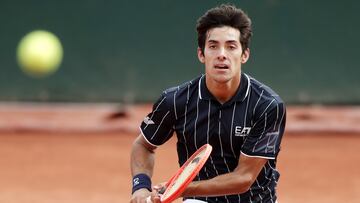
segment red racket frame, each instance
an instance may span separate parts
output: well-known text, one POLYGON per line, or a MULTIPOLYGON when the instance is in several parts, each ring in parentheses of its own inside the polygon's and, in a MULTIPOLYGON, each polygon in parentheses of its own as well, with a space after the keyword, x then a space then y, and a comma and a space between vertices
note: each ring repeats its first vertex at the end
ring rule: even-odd
POLYGON ((178 178, 185 168, 187 166, 193 161, 196 156, 204 150, 205 150, 204 155, 199 161, 198 164, 191 174, 189 174, 189 175, 181 185, 173 194, 167 196, 169 197, 165 199, 162 198, 164 195, 161 196, 161 202, 164 203, 169 203, 178 198, 181 194, 192 181, 194 179, 201 169, 206 162, 210 155, 212 150, 212 146, 209 144, 205 144, 194 153, 181 167, 171 179, 166 183, 166 187, 167 187, 164 193, 165 195, 172 188, 168 186, 174 185, 174 183, 178 178))

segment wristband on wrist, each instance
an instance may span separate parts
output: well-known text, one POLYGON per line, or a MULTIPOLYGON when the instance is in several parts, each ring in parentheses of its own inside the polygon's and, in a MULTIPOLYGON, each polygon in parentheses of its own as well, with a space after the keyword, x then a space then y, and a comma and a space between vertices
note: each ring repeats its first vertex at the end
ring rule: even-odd
POLYGON ((132 185, 133 184, 132 190, 132 194, 136 191, 142 188, 145 188, 151 192, 151 180, 149 176, 145 174, 141 173, 143 174, 138 174, 133 177, 132 185))

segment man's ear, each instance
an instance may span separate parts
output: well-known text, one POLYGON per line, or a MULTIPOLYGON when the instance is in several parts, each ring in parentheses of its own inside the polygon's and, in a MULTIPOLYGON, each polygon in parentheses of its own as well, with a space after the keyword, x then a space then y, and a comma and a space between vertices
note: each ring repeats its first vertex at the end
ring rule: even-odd
POLYGON ((246 49, 245 49, 241 56, 241 63, 243 64, 247 62, 250 56, 250 49, 248 48, 246 49))
POLYGON ((200 47, 199 48, 198 46, 197 51, 198 58, 201 63, 205 63, 205 59, 204 54, 200 47))

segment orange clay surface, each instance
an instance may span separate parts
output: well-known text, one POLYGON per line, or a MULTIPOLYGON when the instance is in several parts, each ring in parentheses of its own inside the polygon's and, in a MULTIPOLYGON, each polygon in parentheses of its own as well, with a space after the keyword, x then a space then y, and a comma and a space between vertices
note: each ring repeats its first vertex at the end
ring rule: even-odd
MULTIPOLYGON (((130 201, 131 178, 129 164, 129 157, 132 142, 137 135, 137 126, 141 120, 150 109, 149 105, 127 109, 130 113, 123 117, 105 121, 103 116, 114 109, 108 107, 96 108, 80 108, 72 106, 65 109, 73 108, 79 111, 62 110, 58 107, 47 111, 45 107, 37 108, 25 108, 11 105, 6 108, 0 105, 0 203, 122 203, 130 201)), ((319 116, 325 114, 317 111, 306 115, 299 107, 288 108, 288 129, 284 137, 278 163, 278 168, 281 173, 278 190, 279 203, 335 203, 342 202, 351 203, 360 202, 360 133, 356 130, 343 129, 321 130, 313 123, 317 120, 324 122, 319 116), (306 129, 301 131, 299 126, 306 129), (309 121, 309 125, 303 124, 309 121)), ((176 140, 172 139, 156 151, 156 161, 153 182, 164 182, 178 169, 175 145, 176 140)), ((341 121, 341 113, 337 113, 337 123, 342 126, 352 122, 359 124, 359 110, 355 107, 353 111, 347 109, 338 112, 349 112, 353 116, 344 116, 341 121)), ((330 128, 334 128, 333 124, 328 124, 330 128)), ((337 112, 332 108, 329 112, 337 112)))

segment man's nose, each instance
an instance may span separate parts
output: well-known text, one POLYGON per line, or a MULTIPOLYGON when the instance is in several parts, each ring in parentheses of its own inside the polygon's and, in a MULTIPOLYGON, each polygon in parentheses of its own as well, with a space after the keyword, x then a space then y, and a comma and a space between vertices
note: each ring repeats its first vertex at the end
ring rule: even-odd
POLYGON ((226 59, 226 52, 224 48, 220 48, 218 54, 217 58, 222 61, 226 59))

